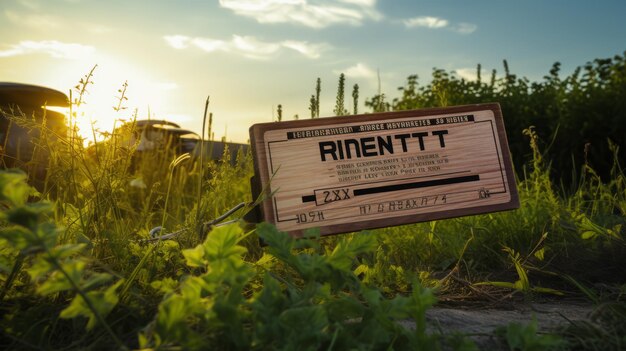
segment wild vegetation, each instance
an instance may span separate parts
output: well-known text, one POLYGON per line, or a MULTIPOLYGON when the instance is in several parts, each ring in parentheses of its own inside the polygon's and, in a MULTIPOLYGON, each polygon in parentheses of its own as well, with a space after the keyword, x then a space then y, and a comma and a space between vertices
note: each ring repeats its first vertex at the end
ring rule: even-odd
MULTIPOLYGON (((382 93, 365 101, 372 111, 498 101, 502 104, 518 178, 521 207, 517 210, 320 238, 312 231, 307 238, 294 240, 265 222, 254 227, 240 222, 222 226, 205 224, 241 202, 252 203, 248 181, 253 174, 250 155, 241 153, 235 166, 228 162, 204 163, 166 151, 138 155, 128 136, 132 129, 120 130, 87 152, 80 140, 52 141, 42 139, 39 145, 50 149, 51 158, 45 185, 39 192, 27 185, 25 173, 13 170, 0 171, 0 347, 7 349, 286 349, 326 349, 469 350, 477 348, 468 337, 435 332, 427 326, 425 312, 435 304, 497 304, 549 298, 582 298, 599 307, 591 324, 573 324, 556 335, 538 334, 535 324, 506 326, 501 335, 511 349, 528 350, 559 349, 623 349, 626 344, 626 281, 623 268, 626 264, 626 177, 621 168, 626 88, 625 59, 619 56, 611 60, 596 60, 568 78, 559 79, 557 63, 543 82, 532 84, 509 73, 488 82, 459 80, 446 71, 434 70, 432 83, 419 88, 416 76, 410 76, 400 98, 389 101, 382 93), (413 330, 396 323, 404 319, 416 322, 413 330), (178 233, 172 240, 159 240, 162 233, 178 233), (587 139, 593 145, 581 154, 587 139)), ((81 80, 72 103, 76 113, 91 81, 90 74, 81 80)), ((319 79, 310 103, 311 117, 319 117, 319 79)), ((343 95, 345 76, 340 82, 336 111, 349 114, 343 95)), ((124 98, 122 93, 115 113, 122 117, 124 98)), ((228 219, 240 219, 248 207, 231 215, 228 219)), ((358 86, 351 96, 358 101, 358 86)))
MULTIPOLYGON (((529 148, 522 132, 533 125, 546 160, 551 164, 550 170, 552 179, 558 186, 565 185, 569 191, 574 191, 581 176, 581 168, 589 164, 605 181, 609 179, 614 162, 615 148, 626 148, 626 123, 626 52, 612 58, 592 60, 565 77, 560 76, 560 63, 556 62, 541 82, 533 82, 511 73, 507 61, 503 61, 504 73, 499 75, 494 69, 487 80, 483 79, 481 65, 477 65, 476 80, 472 81, 457 78, 454 74, 440 69, 433 69, 431 82, 420 87, 417 75, 409 76, 405 86, 398 88, 402 95, 388 102, 385 94, 380 94, 366 101, 366 105, 376 111, 401 110, 452 105, 459 105, 498 101, 502 108, 514 163, 520 173, 528 160, 529 148)), ((626 155, 620 154, 618 159, 623 166, 626 155)))

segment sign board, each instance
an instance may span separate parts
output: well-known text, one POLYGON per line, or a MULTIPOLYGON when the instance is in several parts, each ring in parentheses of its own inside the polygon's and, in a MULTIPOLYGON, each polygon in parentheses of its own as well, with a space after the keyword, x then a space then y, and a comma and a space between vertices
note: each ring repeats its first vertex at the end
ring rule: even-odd
POLYGON ((474 105, 282 122, 255 124, 250 130, 258 189, 264 189, 266 197, 261 205, 261 220, 274 223, 278 229, 299 237, 307 228, 320 228, 321 235, 333 234, 518 208, 519 201, 501 111, 498 104, 474 105))

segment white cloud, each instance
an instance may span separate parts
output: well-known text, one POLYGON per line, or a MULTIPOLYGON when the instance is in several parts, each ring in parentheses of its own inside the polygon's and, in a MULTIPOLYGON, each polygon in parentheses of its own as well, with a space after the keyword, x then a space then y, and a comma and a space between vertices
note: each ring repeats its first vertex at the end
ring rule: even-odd
POLYGON ((282 46, 296 51, 305 56, 312 59, 316 59, 321 57, 321 53, 326 50, 329 46, 326 44, 311 44, 305 41, 298 41, 288 40, 282 42, 282 46))
POLYGON ((460 68, 455 70, 455 73, 460 77, 468 81, 473 81, 477 80, 477 72, 476 68, 460 68))
POLYGON ((442 28, 448 26, 448 21, 444 19, 436 17, 426 16, 419 17, 415 17, 410 19, 404 20, 405 26, 409 28, 418 27, 423 27, 435 29, 438 28, 442 28))
POLYGON ((165 41, 172 47, 176 49, 186 49, 191 47, 195 47, 209 53, 221 51, 236 54, 253 59, 268 59, 276 56, 284 49, 290 49, 310 59, 316 59, 320 57, 322 52, 326 50, 329 46, 323 43, 309 43, 305 41, 300 41, 288 40, 280 42, 268 42, 260 40, 252 36, 247 36, 233 35, 232 40, 226 41, 217 39, 197 37, 192 38, 184 35, 171 35, 169 36, 164 36, 165 41))
POLYGON ((374 7, 376 3, 376 0, 340 0, 340 2, 358 5, 368 7, 374 7))
POLYGON ((231 51, 239 52, 241 54, 249 58, 260 59, 268 58, 279 51, 281 49, 281 45, 277 43, 265 42, 259 40, 251 36, 243 36, 233 35, 233 38, 231 42, 231 51))
POLYGON ((172 47, 176 49, 186 49, 191 39, 191 38, 181 35, 173 35, 169 36, 165 36, 163 37, 166 42, 172 47))
POLYGON ((461 34, 470 34, 477 30, 477 25, 470 23, 460 23, 456 26, 455 27, 455 31, 461 34))
POLYGON ((73 59, 80 59, 88 57, 94 53, 95 47, 74 43, 65 43, 54 40, 42 41, 26 41, 21 41, 17 44, 11 45, 9 49, 5 50, 0 50, 0 57, 7 57, 40 53, 47 54, 54 58, 73 59))
POLYGON ((353 78, 365 78, 369 79, 377 77, 377 72, 365 64, 363 63, 358 63, 353 66, 347 68, 343 70, 335 70, 334 73, 339 74, 344 73, 346 77, 353 78))
MULTIPOLYGON (((217 40, 206 38, 195 38, 191 40, 191 44, 204 51, 209 52, 213 52, 221 50, 227 50, 226 43, 221 40, 217 40)), ((185 46, 180 48, 187 48, 186 43, 185 46)))
MULTIPOLYGON (((460 68, 453 71, 460 77, 468 81, 477 81, 477 67, 471 68, 460 68)), ((483 82, 487 81, 488 82, 491 78, 492 74, 492 70, 485 70, 484 67, 481 71, 481 79, 483 82)))
POLYGON ((376 10, 376 0, 353 0, 325 1, 313 4, 306 0, 220 0, 220 6, 231 10, 238 15, 255 19, 260 23, 290 23, 302 25, 313 28, 323 28, 337 24, 361 25, 366 20, 378 20, 382 19, 382 14, 376 10))
POLYGON ((463 22, 456 24, 451 25, 448 20, 442 18, 429 16, 421 16, 403 20, 404 25, 408 28, 422 27, 432 29, 438 29, 445 28, 452 31, 456 32, 460 34, 467 35, 472 33, 477 30, 477 25, 470 23, 463 22))
POLYGON ((29 27, 34 28, 45 30, 49 30, 59 28, 61 25, 61 21, 57 18, 50 15, 44 14, 24 14, 8 10, 4 12, 6 18, 12 23, 16 25, 21 25, 29 27))

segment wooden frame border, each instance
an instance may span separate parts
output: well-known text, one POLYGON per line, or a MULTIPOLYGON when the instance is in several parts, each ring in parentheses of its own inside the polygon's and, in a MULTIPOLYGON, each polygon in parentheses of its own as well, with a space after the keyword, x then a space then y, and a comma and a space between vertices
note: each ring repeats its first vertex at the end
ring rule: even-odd
MULTIPOLYGON (((252 180, 253 195, 255 199, 265 188, 265 198, 260 206, 260 220, 274 223, 274 209, 272 205, 272 198, 269 192, 271 175, 268 168, 267 146, 264 136, 266 132, 275 130, 299 128, 324 127, 349 123, 368 123, 400 118, 433 116, 449 114, 460 114, 480 111, 491 110, 495 118, 496 128, 506 175, 505 181, 510 192, 510 201, 506 203, 487 205, 421 214, 413 214, 384 219, 365 220, 353 223, 346 223, 330 225, 323 225, 319 227, 321 235, 326 235, 408 224, 427 221, 470 215, 515 209, 519 207, 519 199, 501 110, 498 103, 488 103, 440 108, 436 108, 334 117, 291 121, 262 123, 251 126, 249 130, 253 156, 255 176, 252 180)), ((287 231, 292 236, 298 237, 303 235, 303 230, 287 231)))

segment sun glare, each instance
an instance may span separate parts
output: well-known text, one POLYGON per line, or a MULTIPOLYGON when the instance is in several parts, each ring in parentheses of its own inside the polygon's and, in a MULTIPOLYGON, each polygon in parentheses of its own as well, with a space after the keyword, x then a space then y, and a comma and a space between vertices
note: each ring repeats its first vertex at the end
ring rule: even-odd
MULTIPOLYGON (((90 79, 91 83, 87 85, 86 93, 80 96, 77 88, 72 87, 71 99, 74 103, 79 97, 82 101, 78 106, 74 104, 72 110, 74 114, 71 123, 77 127, 80 136, 84 138, 86 145, 103 139, 117 127, 134 119, 172 119, 162 113, 168 110, 168 93, 177 88, 175 83, 164 83, 152 78, 149 74, 136 65, 107 57, 99 57, 99 62, 90 79)), ((69 108, 65 111, 59 111, 69 116, 69 108)), ((83 74, 83 78, 89 72, 88 68, 83 74)))

